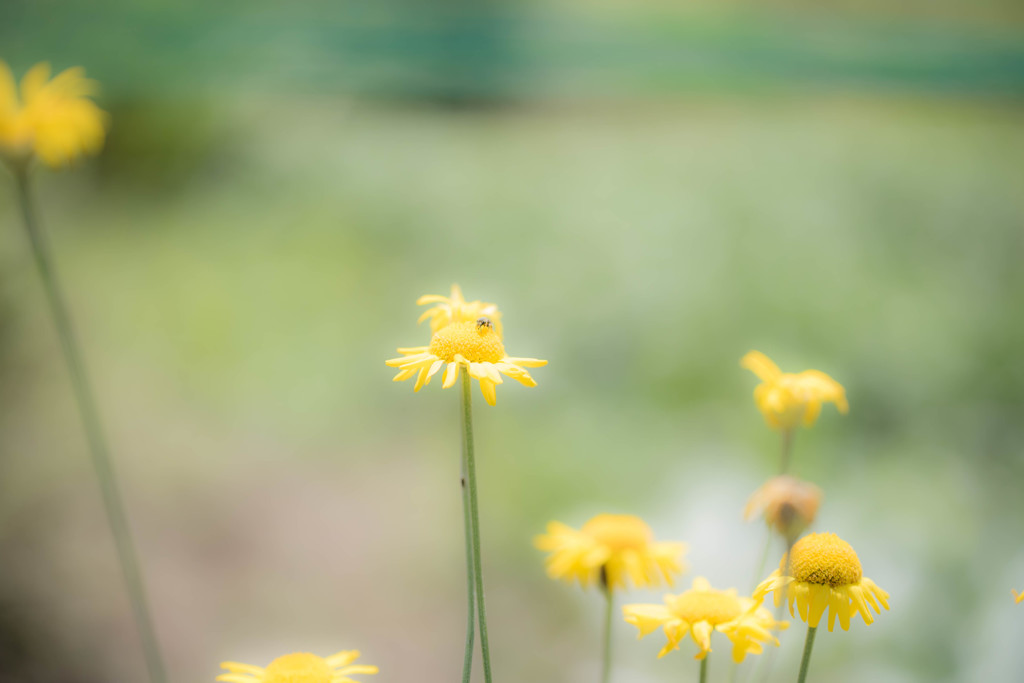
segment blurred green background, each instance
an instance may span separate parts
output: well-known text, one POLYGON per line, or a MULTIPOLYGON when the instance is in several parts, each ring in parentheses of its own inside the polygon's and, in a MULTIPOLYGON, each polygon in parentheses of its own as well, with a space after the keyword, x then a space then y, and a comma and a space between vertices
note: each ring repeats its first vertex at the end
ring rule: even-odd
MULTIPOLYGON (((1022 676, 1024 605, 1014 605, 1009 590, 1024 589, 1024 314, 1024 10, 1015 2, 806 3, 534 2, 40 2, 5 0, 0 6, 0 55, 19 73, 38 60, 83 67, 101 82, 112 125, 105 154, 68 173, 40 173, 37 186, 115 451, 173 683, 212 681, 223 658, 262 664, 285 652, 359 648, 383 673, 367 681, 453 682, 460 672, 464 621, 457 392, 390 383, 394 347, 427 343, 414 299, 460 282, 468 297, 500 303, 510 354, 550 359, 535 390, 506 382, 493 409, 477 399, 477 435, 492 652, 499 681, 590 682, 598 676, 600 596, 549 581, 530 539, 552 518, 577 526, 597 512, 639 513, 661 538, 688 541, 690 572, 723 587, 751 588, 765 529, 740 518, 745 499, 776 467, 778 442, 752 405, 753 376, 737 364, 744 351, 757 347, 789 370, 821 368, 846 385, 852 410, 843 418, 831 408, 796 442, 795 473, 821 485, 827 496, 816 528, 838 532, 858 550, 867 575, 892 594, 891 613, 818 638, 811 674, 818 681, 1010 681, 1022 676)), ((0 682, 143 681, 144 668, 64 367, 5 174, 0 198, 0 682)), ((618 624, 616 682, 697 680, 691 646, 659 661, 660 635, 635 643, 632 626, 618 624)), ((798 623, 785 636, 772 680, 794 679, 804 630, 798 623)), ((711 658, 711 680, 727 681, 729 648, 723 638, 711 658)), ((661 592, 635 591, 629 601, 657 600, 661 592)))

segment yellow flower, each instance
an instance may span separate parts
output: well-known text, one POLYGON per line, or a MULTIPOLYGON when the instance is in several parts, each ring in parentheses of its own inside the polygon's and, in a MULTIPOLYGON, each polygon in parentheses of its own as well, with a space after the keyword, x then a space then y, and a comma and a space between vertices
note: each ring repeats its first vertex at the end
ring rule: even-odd
POLYGON ((21 81, 20 98, 11 71, 5 62, 0 61, 0 155, 19 161, 24 161, 35 155, 52 168, 62 166, 85 154, 94 154, 101 149, 105 136, 106 116, 89 98, 95 94, 97 87, 95 82, 84 77, 84 70, 79 67, 64 70, 50 81, 50 66, 46 63, 37 64, 28 71, 21 81))
POLYGON ((756 514, 762 513, 768 525, 786 539, 795 538, 814 521, 822 499, 822 490, 813 484, 788 475, 780 475, 770 479, 751 496, 744 510, 744 518, 749 520, 756 514))
POLYGON ((626 588, 627 578, 639 587, 660 585, 662 581, 673 586, 673 576, 683 572, 684 565, 681 559, 686 550, 686 544, 674 542, 656 542, 650 527, 637 516, 602 514, 594 517, 577 530, 558 522, 549 522, 546 533, 535 538, 535 547, 550 554, 546 561, 547 573, 552 579, 577 580, 583 588, 600 581, 611 589, 626 588))
POLYGON ((779 429, 793 429, 801 423, 807 427, 813 426, 820 413, 823 402, 833 402, 841 414, 848 413, 848 405, 843 387, 828 375, 817 370, 807 370, 796 374, 784 373, 765 355, 757 351, 750 351, 741 359, 741 365, 755 373, 762 382, 754 390, 755 402, 770 426, 779 429))
POLYGON ((474 322, 483 317, 490 320, 499 336, 503 334, 501 323, 501 314, 496 304, 476 300, 468 303, 464 298, 461 289, 456 283, 451 286, 451 293, 449 297, 441 295, 423 295, 417 301, 418 305, 436 304, 421 314, 418 323, 430 318, 431 333, 435 333, 453 322, 474 322))
POLYGON ((1024 601, 1024 592, 1019 593, 1012 589, 1012 593, 1015 599, 1015 604, 1018 604, 1024 601))
POLYGON ((502 374, 518 381, 529 388, 537 385, 525 368, 545 366, 548 361, 531 358, 510 357, 506 354, 501 337, 488 318, 481 318, 473 322, 455 322, 434 333, 429 346, 397 349, 404 356, 386 361, 386 365, 400 369, 393 381, 403 381, 417 375, 414 391, 419 391, 447 363, 441 387, 448 388, 454 385, 458 377, 460 367, 467 367, 470 377, 477 379, 487 404, 496 405, 496 385, 502 383, 502 374))
POLYGON ((351 665, 361 655, 357 650, 340 652, 325 658, 307 653, 294 653, 277 658, 265 668, 234 662, 223 662, 220 666, 230 672, 218 676, 215 680, 229 683, 358 683, 348 675, 357 674, 378 674, 378 667, 366 665, 351 665))
POLYGON ((832 632, 837 616, 843 629, 848 631, 851 617, 859 613, 867 625, 874 622, 868 604, 880 615, 882 608, 889 610, 888 599, 889 595, 872 581, 864 576, 858 556, 851 546, 833 533, 818 533, 805 536, 792 546, 789 575, 785 575, 786 557, 782 559, 779 570, 775 571, 756 588, 754 596, 757 600, 774 591, 775 606, 780 605, 784 597, 789 601, 790 615, 794 615, 794 602, 801 617, 810 627, 817 627, 826 609, 830 610, 828 630, 832 632))
POLYGON ((661 627, 667 638, 667 643, 659 654, 659 659, 678 647, 688 633, 699 648, 696 659, 704 659, 711 650, 711 633, 716 630, 728 636, 733 645, 732 655, 735 662, 742 662, 748 653, 759 654, 763 651, 762 643, 771 642, 778 647, 779 641, 770 632, 774 629, 786 629, 789 623, 775 621, 770 612, 761 605, 761 600, 737 596, 735 588, 725 591, 713 589, 705 578, 699 576, 693 580, 692 588, 678 595, 665 595, 665 604, 637 604, 623 606, 625 621, 638 627, 640 639, 661 627))

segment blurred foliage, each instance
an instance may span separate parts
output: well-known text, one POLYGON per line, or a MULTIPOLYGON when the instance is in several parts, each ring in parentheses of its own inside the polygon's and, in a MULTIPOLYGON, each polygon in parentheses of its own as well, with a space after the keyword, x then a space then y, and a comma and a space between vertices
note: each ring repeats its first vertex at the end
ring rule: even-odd
MULTIPOLYGON (((626 7, 620 4, 545 3, 385 0, 371 3, 303 2, 282 4, 274 1, 153 3, 118 0, 52 3, 9 0, 0 11, 0 38, 7 59, 22 67, 45 57, 61 65, 83 62, 115 95, 144 93, 153 98, 173 94, 274 87, 289 91, 348 92, 394 98, 420 98, 451 103, 519 99, 657 95, 675 91, 795 88, 907 89, 928 92, 967 92, 1019 96, 1024 90, 1024 21, 992 21, 958 22, 941 11, 895 14, 881 10, 814 9, 756 3, 687 7, 655 2, 626 7)), ((987 7, 1006 9, 1000 0, 991 0, 987 7)))
MULTIPOLYGON (((737 366, 743 352, 759 347, 787 369, 819 367, 847 385, 852 413, 843 419, 830 410, 797 440, 796 471, 826 489, 821 526, 846 536, 895 606, 872 626, 821 639, 814 664, 834 682, 1008 680, 1023 668, 1009 588, 1024 589, 1021 538, 1024 411, 1023 128, 1024 50, 1017 8, 1006 2, 809 7, 804 3, 548 3, 423 6, 405 3, 12 2, 0 3, 0 55, 19 69, 47 57, 59 67, 81 63, 100 81, 113 126, 105 155, 67 174, 41 174, 38 190, 116 447, 174 680, 211 680, 221 658, 261 661, 278 649, 360 647, 389 680, 453 680, 461 657, 462 592, 455 393, 393 384, 383 363, 395 347, 424 342, 414 298, 460 281, 468 295, 502 304, 510 352, 550 359, 535 390, 503 384, 497 408, 477 410, 487 570, 496 666, 511 680, 586 681, 596 672, 597 602, 546 580, 529 538, 553 517, 576 525, 597 511, 640 513, 665 537, 689 541, 694 572, 745 590, 764 539, 738 516, 743 499, 774 469, 778 445, 749 400, 755 379, 737 366)), ((137 680, 142 671, 74 411, 6 182, 0 182, 0 430, 0 555, 8 559, 1 592, 5 674, 29 681, 137 680)), ((634 644, 620 631, 620 680, 678 680, 691 662, 684 656, 654 661, 655 643, 634 644)), ((777 671, 790 671, 799 654, 799 637, 785 641, 777 671)))

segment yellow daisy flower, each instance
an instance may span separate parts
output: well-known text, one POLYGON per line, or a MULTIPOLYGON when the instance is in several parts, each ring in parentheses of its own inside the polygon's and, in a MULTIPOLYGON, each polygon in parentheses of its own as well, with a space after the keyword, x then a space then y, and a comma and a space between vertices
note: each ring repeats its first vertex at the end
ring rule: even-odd
POLYGON ((744 518, 748 520, 758 514, 763 514, 764 519, 771 528, 787 539, 794 538, 813 523, 822 500, 823 495, 821 489, 813 484, 788 475, 780 475, 770 479, 751 496, 744 510, 744 518))
POLYGON ((105 136, 106 114, 89 99, 97 90, 96 82, 84 77, 84 69, 77 67, 65 70, 51 80, 49 63, 40 63, 31 68, 21 80, 20 97, 12 73, 5 62, 0 61, 0 155, 22 162, 35 155, 52 168, 62 166, 85 154, 94 154, 101 149, 105 136))
POLYGON ((499 336, 502 336, 501 315, 496 304, 484 302, 477 300, 468 302, 464 299, 461 289, 456 283, 451 286, 451 293, 449 297, 441 295, 423 295, 417 301, 418 305, 435 304, 421 315, 418 322, 430 319, 431 331, 435 333, 453 322, 474 322, 483 317, 490 320, 499 336))
POLYGON ((1024 601, 1024 592, 1019 593, 1012 589, 1012 593, 1015 599, 1015 604, 1018 604, 1024 601))
POLYGON ((661 627, 667 638, 667 644, 658 654, 659 659, 677 648, 688 633, 699 648, 695 658, 702 661, 711 650, 711 633, 718 631, 729 637, 733 645, 732 657, 735 662, 742 662, 748 653, 759 654, 763 651, 763 643, 770 642, 778 647, 779 641, 770 631, 788 628, 788 622, 777 622, 759 600, 738 596, 734 588, 726 591, 713 589, 705 578, 699 576, 693 580, 692 588, 678 595, 666 595, 664 604, 637 604, 623 606, 625 621, 638 627, 640 639, 661 627))
POLYGON ((828 630, 832 632, 837 616, 843 629, 848 631, 852 615, 860 614, 867 625, 874 622, 868 604, 880 615, 882 608, 889 610, 888 594, 863 574, 861 563, 854 549, 834 533, 814 533, 804 537, 792 546, 789 567, 789 575, 785 575, 787 558, 783 557, 780 567, 756 588, 754 598, 759 599, 773 591, 775 606, 781 605, 784 596, 789 602, 790 614, 794 616, 794 602, 802 620, 813 628, 817 627, 826 609, 830 610, 828 630))
POLYGON ((454 322, 434 333, 429 346, 397 349, 404 356, 386 361, 386 365, 400 369, 393 381, 403 381, 417 375, 414 391, 419 391, 447 363, 443 377, 442 388, 448 388, 454 385, 458 377, 460 366, 468 368, 469 375, 479 381, 481 391, 487 403, 493 406, 496 402, 496 386, 503 381, 501 375, 506 375, 528 387, 533 387, 537 384, 525 368, 546 366, 547 361, 530 358, 511 357, 506 354, 501 338, 490 319, 481 318, 472 322, 454 322))
POLYGON ((657 586, 664 582, 672 586, 674 576, 683 572, 685 567, 681 559, 688 546, 675 542, 656 542, 649 526, 640 518, 629 515, 600 514, 594 517, 577 530, 554 520, 547 525, 547 533, 535 538, 535 547, 550 554, 546 561, 547 573, 553 579, 560 579, 570 582, 576 580, 585 588, 599 581, 611 589, 626 588, 628 578, 637 587, 657 586))
POLYGON ((348 676, 356 674, 378 674, 377 666, 351 664, 360 656, 359 651, 351 650, 341 652, 325 658, 307 653, 294 653, 277 658, 265 668, 236 662, 223 662, 220 666, 230 672, 219 675, 215 680, 227 683, 359 683, 348 676))
POLYGON ((822 402, 833 402, 841 414, 848 413, 848 405, 843 387, 828 375, 817 370, 807 370, 796 374, 784 373, 765 355, 757 351, 751 351, 742 358, 741 365, 755 373, 762 382, 754 390, 755 401, 770 427, 788 430, 796 427, 802 422, 805 427, 812 427, 821 412, 822 402))

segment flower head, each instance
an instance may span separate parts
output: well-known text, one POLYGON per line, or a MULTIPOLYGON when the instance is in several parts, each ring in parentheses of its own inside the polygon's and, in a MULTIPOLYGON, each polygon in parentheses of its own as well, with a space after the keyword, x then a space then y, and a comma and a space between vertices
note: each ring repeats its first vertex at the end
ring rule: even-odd
POLYGON ((105 137, 106 115, 89 98, 95 94, 97 87, 95 82, 84 77, 84 69, 77 67, 65 70, 51 80, 49 63, 40 63, 31 68, 22 79, 20 86, 20 98, 12 73, 5 62, 0 61, 0 156, 21 161, 37 156, 50 167, 60 167, 85 154, 94 154, 101 148, 105 137))
POLYGON ((476 300, 468 303, 464 298, 461 289, 456 283, 451 286, 451 293, 449 297, 441 295, 423 295, 417 301, 418 305, 434 304, 421 315, 418 322, 430 319, 432 334, 437 332, 448 325, 455 322, 474 322, 481 318, 486 318, 490 320, 499 336, 502 336, 501 315, 496 304, 476 300))
POLYGON ((843 387, 828 375, 817 370, 807 370, 796 374, 784 373, 765 355, 757 351, 751 351, 742 358, 741 365, 755 373, 762 382, 754 390, 755 402, 770 426, 779 429, 793 429, 801 423, 807 427, 813 426, 819 415, 823 402, 832 402, 843 415, 849 410, 843 387))
POLYGON ((763 643, 770 642, 778 647, 779 641, 770 631, 788 628, 788 622, 776 622, 770 612, 761 605, 761 600, 738 596, 734 588, 726 591, 713 589, 705 578, 699 576, 693 580, 692 588, 678 595, 666 595, 664 604, 637 604, 624 606, 623 613, 626 621, 639 629, 640 639, 661 627, 668 641, 659 654, 659 659, 678 647, 688 633, 699 648, 695 659, 704 659, 711 650, 711 633, 717 630, 729 637, 733 645, 733 660, 738 663, 743 661, 748 653, 759 654, 763 651, 763 643))
POLYGON ((561 579, 571 583, 574 579, 584 587, 600 582, 612 590, 626 587, 627 579, 639 587, 660 585, 663 581, 669 585, 673 584, 674 575, 680 574, 685 569, 681 558, 687 549, 684 543, 656 541, 649 526, 638 517, 627 515, 600 514, 591 519, 579 531, 559 522, 549 522, 546 533, 535 538, 535 547, 550 553, 546 561, 547 573, 553 579, 561 579))
POLYGON ((789 601, 790 614, 794 616, 794 602, 802 620, 812 627, 817 627, 826 609, 830 612, 828 628, 832 632, 837 616, 843 629, 848 631, 851 617, 859 613, 867 625, 874 622, 868 604, 880 615, 882 607, 888 611, 888 594, 863 574, 862 566, 856 553, 850 545, 833 533, 816 533, 805 536, 792 546, 788 558, 783 558, 779 568, 756 588, 754 598, 759 599, 773 591, 776 606, 780 605, 784 597, 789 601))
POLYGON ((525 368, 545 366, 548 361, 531 358, 510 357, 506 354, 502 339, 489 318, 480 318, 472 322, 453 322, 434 333, 428 346, 397 349, 404 356, 386 361, 386 365, 400 369, 392 381, 403 381, 417 375, 414 391, 418 391, 429 382, 431 378, 447 364, 443 377, 442 388, 454 386, 461 366, 467 368, 469 376, 478 380, 483 396, 489 405, 496 405, 496 385, 503 383, 501 375, 506 375, 528 387, 537 386, 535 381, 525 368))
POLYGON ((744 518, 748 520, 757 514, 763 514, 767 524, 785 538, 790 539, 795 538, 813 522, 821 503, 822 497, 821 489, 812 484, 788 475, 780 475, 770 479, 751 496, 744 510, 744 518))
POLYGON ((294 653, 277 658, 264 668, 252 665, 233 662, 222 662, 221 667, 229 671, 218 676, 215 680, 230 683, 359 683, 348 676, 355 674, 375 674, 379 672, 376 666, 351 664, 360 656, 359 651, 351 650, 341 652, 325 658, 307 653, 294 653))
POLYGON ((1018 604, 1024 601, 1024 591, 1019 593, 1015 590, 1011 590, 1012 593, 1015 599, 1015 604, 1018 604))

